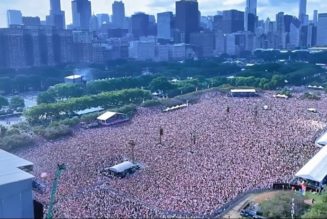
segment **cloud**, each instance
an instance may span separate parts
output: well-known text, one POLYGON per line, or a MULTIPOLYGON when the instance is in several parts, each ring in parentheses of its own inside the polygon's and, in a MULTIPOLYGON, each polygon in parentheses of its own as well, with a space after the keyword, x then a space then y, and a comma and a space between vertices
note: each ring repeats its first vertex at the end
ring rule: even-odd
MULTIPOLYGON (((46 15, 49 13, 49 0, 0 0, 0 27, 5 27, 7 22, 6 15, 6 11, 9 9, 17 9, 22 11, 23 15, 28 16, 39 16, 44 20, 46 15)), ((143 11, 150 14, 154 14, 165 11, 175 11, 175 0, 123 0, 126 8, 126 14, 129 15, 139 11, 143 11)), ((268 16, 274 20, 275 14, 281 11, 284 11, 289 14, 296 15, 298 14, 298 0, 258 0, 258 14, 260 18, 264 19, 268 16)), ((214 15, 218 11, 233 9, 244 10, 245 0, 225 0, 221 1, 217 0, 198 0, 200 9, 202 15, 214 15)), ((105 13, 112 14, 111 6, 114 0, 91 0, 92 4, 92 13, 105 13)), ((313 10, 317 9, 321 12, 327 12, 327 4, 325 4, 325 0, 308 0, 308 14, 311 15, 313 10)), ((63 10, 65 10, 67 24, 71 23, 71 0, 61 0, 63 10)))

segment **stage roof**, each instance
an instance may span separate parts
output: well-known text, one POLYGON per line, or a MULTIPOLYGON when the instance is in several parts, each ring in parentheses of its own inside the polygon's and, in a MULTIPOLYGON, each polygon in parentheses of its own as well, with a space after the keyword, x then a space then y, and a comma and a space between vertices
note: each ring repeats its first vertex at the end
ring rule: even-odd
POLYGON ((16 182, 34 178, 34 176, 20 169, 21 168, 29 168, 33 167, 33 163, 0 149, 0 185, 3 185, 16 182))
POLYGON ((322 180, 326 177, 327 173, 327 147, 324 147, 296 174, 296 177, 301 177, 301 178, 310 180, 318 182, 322 182, 322 180))
POLYGON ((105 121, 111 118, 117 114, 120 114, 116 112, 112 112, 108 111, 109 112, 106 112, 98 117, 96 118, 101 121, 105 121))

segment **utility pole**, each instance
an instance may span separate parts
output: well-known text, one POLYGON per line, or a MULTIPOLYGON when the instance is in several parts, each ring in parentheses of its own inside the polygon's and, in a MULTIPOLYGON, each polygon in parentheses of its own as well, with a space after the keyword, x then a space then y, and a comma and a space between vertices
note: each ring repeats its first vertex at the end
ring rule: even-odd
POLYGON ((54 181, 53 182, 51 193, 50 201, 47 215, 46 219, 52 219, 53 217, 53 207, 55 202, 55 198, 59 181, 60 178, 62 173, 66 168, 65 164, 59 164, 58 163, 57 168, 54 181))
POLYGON ((135 152, 134 154, 135 146, 136 144, 134 140, 131 140, 127 143, 129 144, 131 149, 132 163, 135 163, 135 152))
POLYGON ((159 145, 162 145, 162 136, 164 135, 164 131, 162 127, 160 127, 159 134, 159 145))
POLYGON ((191 143, 192 141, 195 146, 196 142, 196 134, 195 130, 191 132, 191 143))

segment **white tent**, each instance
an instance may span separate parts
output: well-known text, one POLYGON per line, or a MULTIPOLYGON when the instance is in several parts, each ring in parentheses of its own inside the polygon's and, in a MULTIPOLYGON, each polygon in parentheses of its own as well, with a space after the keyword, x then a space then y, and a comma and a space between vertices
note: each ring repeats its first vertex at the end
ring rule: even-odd
POLYGON ((327 145, 327 132, 326 132, 316 140, 315 145, 318 147, 323 147, 327 145))
POLYGON ((324 147, 295 175, 297 177, 310 180, 321 183, 326 176, 327 176, 327 147, 324 147))
POLYGON ((113 166, 109 168, 112 172, 117 173, 122 173, 127 170, 135 167, 138 166, 129 161, 125 161, 121 163, 113 166))
POLYGON ((109 112, 106 112, 98 117, 96 118, 101 121, 106 121, 114 116, 118 114, 119 113, 113 112, 107 111, 109 112))

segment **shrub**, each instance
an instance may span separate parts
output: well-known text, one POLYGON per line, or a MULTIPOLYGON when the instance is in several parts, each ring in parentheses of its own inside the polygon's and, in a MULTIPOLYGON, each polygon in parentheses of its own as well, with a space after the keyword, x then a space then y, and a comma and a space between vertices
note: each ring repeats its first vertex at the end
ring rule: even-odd
POLYGON ((161 104, 159 100, 148 100, 143 102, 141 106, 144 107, 153 107, 157 106, 161 104))
POLYGON ((97 118, 101 113, 90 113, 92 114, 83 115, 80 119, 81 122, 85 122, 87 123, 95 121, 97 118))
POLYGON ((44 131, 40 131, 42 132, 40 134, 45 138, 49 140, 53 140, 57 139, 61 137, 71 136, 73 132, 72 133, 72 129, 69 126, 65 125, 53 125, 44 129, 44 131))
POLYGON ((75 126, 80 123, 80 119, 77 117, 72 117, 74 118, 67 119, 60 121, 59 125, 60 124, 65 125, 71 127, 75 126))
POLYGON ((0 148, 10 151, 9 150, 15 149, 20 147, 29 146, 33 145, 35 143, 35 139, 32 136, 25 133, 21 134, 17 134, 7 135, 0 140, 0 148))
POLYGON ((292 204, 292 198, 294 198, 294 202, 296 207, 294 217, 297 218, 301 216, 306 211, 307 207, 305 203, 304 202, 304 197, 303 197, 299 194, 295 194, 293 195, 289 192, 278 193, 273 199, 265 201, 260 205, 264 216, 270 218, 291 218, 291 211, 290 211, 292 204))

